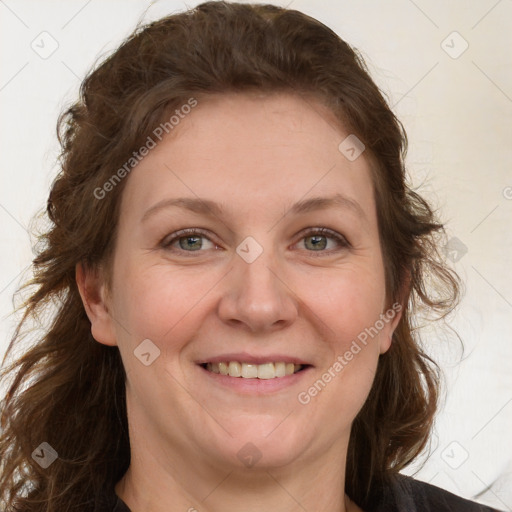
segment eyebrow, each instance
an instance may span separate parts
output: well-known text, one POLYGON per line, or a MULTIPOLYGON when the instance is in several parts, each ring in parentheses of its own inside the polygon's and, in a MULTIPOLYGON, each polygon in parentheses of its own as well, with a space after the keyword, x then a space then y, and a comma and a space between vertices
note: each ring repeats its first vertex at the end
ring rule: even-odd
MULTIPOLYGON (((334 207, 340 209, 349 210, 367 222, 369 221, 363 209, 357 201, 338 193, 334 195, 326 197, 316 197, 296 202, 285 215, 290 213, 294 215, 306 213, 319 210, 323 210, 334 207)), ((141 220, 143 222, 160 210, 172 207, 179 207, 202 215, 219 217, 223 217, 223 210, 221 205, 211 200, 187 197, 178 198, 165 199, 155 204, 145 212, 141 220)))

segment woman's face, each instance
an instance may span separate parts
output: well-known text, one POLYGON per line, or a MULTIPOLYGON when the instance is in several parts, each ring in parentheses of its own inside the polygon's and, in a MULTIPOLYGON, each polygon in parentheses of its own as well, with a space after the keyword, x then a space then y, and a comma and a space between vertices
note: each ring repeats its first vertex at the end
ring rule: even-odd
POLYGON ((100 343, 118 345, 127 374, 127 397, 130 432, 153 457, 182 457, 222 468, 261 466, 267 468, 306 463, 323 456, 344 457, 351 424, 369 394, 379 357, 390 345, 390 336, 401 314, 386 309, 384 267, 379 241, 375 203, 368 161, 350 139, 338 148, 350 133, 340 131, 330 113, 318 103, 290 95, 259 96, 242 94, 211 97, 202 101, 131 171, 123 193, 113 265, 112 294, 101 293, 110 314, 90 313, 93 334, 100 343), (287 370, 286 362, 308 364, 305 369, 287 377, 264 378, 287 370), (206 369, 200 363, 228 363, 230 375, 240 369, 262 379, 230 376, 223 365, 206 369), (280 364, 256 366, 254 362, 280 364), (178 233, 187 227, 193 233, 178 233))

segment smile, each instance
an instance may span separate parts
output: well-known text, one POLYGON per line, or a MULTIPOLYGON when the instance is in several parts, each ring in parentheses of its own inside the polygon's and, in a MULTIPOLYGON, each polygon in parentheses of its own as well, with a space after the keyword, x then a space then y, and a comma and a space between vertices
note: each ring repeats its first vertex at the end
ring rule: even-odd
POLYGON ((211 373, 237 378, 254 379, 263 379, 265 380, 286 377, 302 370, 309 365, 280 362, 270 362, 262 364, 258 364, 235 361, 228 361, 230 362, 206 363, 200 365, 211 373))

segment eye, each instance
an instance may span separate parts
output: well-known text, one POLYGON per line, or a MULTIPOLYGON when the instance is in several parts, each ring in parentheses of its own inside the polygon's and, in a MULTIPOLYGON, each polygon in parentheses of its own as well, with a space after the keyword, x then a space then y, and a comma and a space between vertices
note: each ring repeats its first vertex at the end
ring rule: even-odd
POLYGON ((167 237, 161 243, 162 247, 173 251, 198 252, 202 249, 216 248, 217 246, 208 238, 203 230, 196 228, 187 228, 176 232, 171 235, 171 238, 167 237), (201 240, 207 240, 206 244, 201 240), (174 247, 177 242, 178 248, 174 247))
POLYGON ((308 230, 301 232, 302 237, 300 241, 304 241, 304 245, 309 252, 313 252, 322 253, 318 255, 328 254, 349 248, 350 244, 344 236, 334 231, 327 228, 308 228, 308 230), (329 250, 325 250, 329 244, 328 240, 335 240, 334 248, 331 247, 329 250), (336 243, 338 246, 336 249, 336 243))
MULTIPOLYGON (((210 239, 207 231, 197 228, 187 228, 176 232, 163 239, 160 245, 165 249, 174 252, 191 253, 209 249, 217 249, 220 247, 210 239)), ((351 245, 344 236, 334 231, 327 228, 309 228, 300 233, 304 248, 309 252, 321 253, 317 256, 328 254, 349 248, 351 245), (329 240, 334 241, 334 247, 328 248, 329 240)))

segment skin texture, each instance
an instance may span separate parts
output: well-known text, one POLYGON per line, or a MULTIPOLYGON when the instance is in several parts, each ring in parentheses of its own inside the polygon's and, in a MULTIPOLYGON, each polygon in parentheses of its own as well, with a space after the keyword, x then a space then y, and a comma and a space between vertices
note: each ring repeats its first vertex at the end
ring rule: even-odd
POLYGON ((384 271, 369 164, 364 154, 350 162, 337 148, 349 133, 341 130, 330 112, 317 102, 289 94, 233 94, 207 97, 131 171, 123 195, 114 257, 112 290, 107 290, 101 272, 87 271, 77 264, 77 280, 96 341, 118 346, 127 374, 127 400, 132 465, 115 490, 134 512, 179 510, 230 511, 360 510, 344 495, 345 463, 351 423, 361 408, 371 388, 379 356, 390 348, 392 332, 401 316, 398 312, 307 405, 296 399, 326 372, 365 328, 372 326, 386 310, 384 271), (217 384, 194 361, 230 352, 247 352, 255 355, 286 354, 305 360, 314 366, 295 384, 272 394, 244 394, 217 384), (340 193, 359 203, 366 220, 348 208, 330 208, 291 215, 290 208, 296 201, 340 193), (146 211, 162 200, 180 197, 208 199, 222 204, 222 216, 207 216, 176 207, 158 209, 141 222, 146 211), (147 367, 133 353, 146 338, 160 349, 160 355, 147 367), (235 249, 250 235, 264 251, 250 264, 235 249), (170 242, 172 233, 184 228, 202 228, 207 234, 187 235, 166 248, 160 242, 170 242), (250 468, 236 455, 249 442, 260 459, 250 468), (306 228, 329 228, 345 237, 351 245, 345 247, 329 234, 301 233, 306 228))

